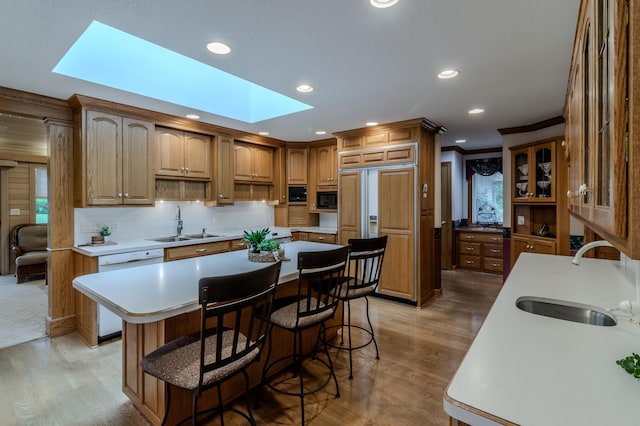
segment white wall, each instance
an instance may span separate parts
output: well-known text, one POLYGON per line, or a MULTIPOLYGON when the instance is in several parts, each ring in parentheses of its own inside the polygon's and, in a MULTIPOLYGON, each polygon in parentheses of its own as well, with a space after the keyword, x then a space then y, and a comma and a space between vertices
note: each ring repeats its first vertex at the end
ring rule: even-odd
POLYGON ((198 202, 156 202, 155 207, 91 208, 75 209, 74 232, 74 244, 83 244, 89 242, 92 235, 96 235, 96 226, 107 225, 112 229, 112 241, 126 241, 154 237, 175 235, 177 230, 176 213, 176 206, 180 205, 183 224, 183 234, 198 233, 205 227, 209 233, 243 230, 247 228, 270 227, 274 226, 274 208, 262 202, 252 201, 236 202, 234 206, 224 207, 207 207, 198 202))
POLYGON ((451 171, 452 207, 452 221, 459 220, 467 215, 464 209, 467 203, 466 198, 466 191, 465 170, 463 156, 458 152, 452 151, 441 152, 440 162, 451 162, 451 171))

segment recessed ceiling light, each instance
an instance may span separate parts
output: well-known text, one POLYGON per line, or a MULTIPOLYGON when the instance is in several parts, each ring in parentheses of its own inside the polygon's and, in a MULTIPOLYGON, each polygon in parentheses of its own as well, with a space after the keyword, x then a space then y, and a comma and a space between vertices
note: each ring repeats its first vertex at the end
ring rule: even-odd
POLYGON ((365 126, 374 126, 378 125, 378 122, 371 121, 371 122, 364 123, 367 125, 365 126))
POLYGON ((220 42, 211 42, 206 45, 208 51, 216 54, 223 55, 230 53, 231 49, 229 46, 224 43, 220 42))
POLYGON ((465 143, 466 141, 466 139, 459 139, 454 141, 456 142, 454 143, 462 144, 460 143, 465 143))
POLYGON ((480 108, 475 108, 468 111, 469 114, 479 114, 484 112, 484 109, 480 108))
POLYGON ((199 115, 195 114, 188 114, 187 113, 186 118, 193 119, 199 119, 200 117, 199 115))
POLYGON ((259 132, 259 135, 266 136, 270 135, 269 134, 269 132, 263 131, 259 132))
POLYGON ((442 71, 438 74, 438 78, 443 79, 448 79, 456 77, 459 75, 459 70, 455 69, 447 69, 442 71))
POLYGON ((305 93, 311 92, 315 89, 314 88, 312 85, 308 84, 301 84, 296 87, 296 89, 297 91, 305 93))
POLYGON ((316 131, 315 134, 320 135, 324 135, 328 132, 320 130, 318 131, 316 131))
POLYGON ((385 8, 390 7, 396 4, 400 0, 370 0, 371 5, 377 8, 385 8))

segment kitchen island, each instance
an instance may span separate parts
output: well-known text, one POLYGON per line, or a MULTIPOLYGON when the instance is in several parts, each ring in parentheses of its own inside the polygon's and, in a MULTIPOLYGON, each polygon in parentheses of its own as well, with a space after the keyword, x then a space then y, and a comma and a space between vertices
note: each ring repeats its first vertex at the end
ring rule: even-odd
MULTIPOLYGON (((198 331, 200 327, 200 314, 198 300, 198 282, 201 277, 230 275, 264 268, 267 264, 247 261, 247 251, 243 250, 121 270, 79 276, 73 280, 73 287, 96 302, 104 306, 123 319, 123 372, 123 391, 152 424, 160 424, 164 411, 165 383, 143 373, 139 365, 140 359, 153 350, 178 337, 198 331)), ((285 256, 292 261, 283 262, 275 297, 292 294, 296 290, 297 278, 297 252, 329 250, 340 246, 328 244, 298 241, 286 244, 285 256)), ((173 388, 168 424, 176 423, 190 412, 191 394, 179 388, 173 388)), ((274 358, 289 353, 292 342, 291 334, 274 329, 272 345, 274 358)), ((243 379, 239 376, 225 383, 222 390, 226 400, 232 399, 240 394, 244 388, 243 379)), ((257 362, 248 370, 252 387, 259 382, 263 364, 257 362)), ((317 329, 309 329, 303 338, 306 348, 312 348, 317 329)), ((213 395, 206 395, 202 400, 202 407, 215 404, 213 395)), ((333 320, 336 324, 340 315, 339 311, 333 320)))
POLYGON ((520 257, 444 395, 444 409, 452 418, 471 425, 515 424, 530 425, 595 425, 614 424, 623 425, 638 424, 637 402, 640 398, 640 383, 614 362, 640 350, 640 327, 629 321, 630 315, 621 311, 612 311, 617 318, 617 325, 610 327, 583 324, 524 312, 516 307, 517 298, 524 296, 544 297, 614 309, 623 300, 636 299, 634 272, 639 261, 630 261, 626 266, 616 261, 583 258, 580 266, 572 266, 570 257, 523 253, 520 257))

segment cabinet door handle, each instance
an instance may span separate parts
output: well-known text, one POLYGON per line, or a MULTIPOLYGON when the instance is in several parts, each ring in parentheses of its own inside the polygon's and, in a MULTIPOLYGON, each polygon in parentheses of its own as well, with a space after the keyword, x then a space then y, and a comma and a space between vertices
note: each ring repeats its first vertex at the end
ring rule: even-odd
POLYGON ((118 193, 118 197, 121 198, 122 198, 122 193, 118 193))
POLYGON ((125 192, 124 197, 127 198, 128 198, 128 193, 125 192))
POLYGON ((188 172, 189 174, 190 169, 191 168, 187 167, 185 169, 187 174, 188 172))

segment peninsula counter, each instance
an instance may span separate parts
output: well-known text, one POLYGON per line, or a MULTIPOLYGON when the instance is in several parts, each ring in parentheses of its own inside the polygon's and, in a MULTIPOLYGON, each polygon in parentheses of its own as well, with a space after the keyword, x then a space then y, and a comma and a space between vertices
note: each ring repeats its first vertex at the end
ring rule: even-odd
POLYGON ((590 325, 537 315, 516 308, 518 297, 531 296, 563 300, 610 309, 617 308, 620 301, 634 299, 638 261, 628 260, 626 267, 619 261, 583 258, 579 266, 571 265, 571 257, 524 253, 520 257, 444 395, 444 409, 452 418, 471 425, 625 425, 638 424, 638 401, 640 397, 640 383, 614 362, 640 350, 640 326, 632 323, 628 313, 613 311, 619 323, 612 327, 590 325))

